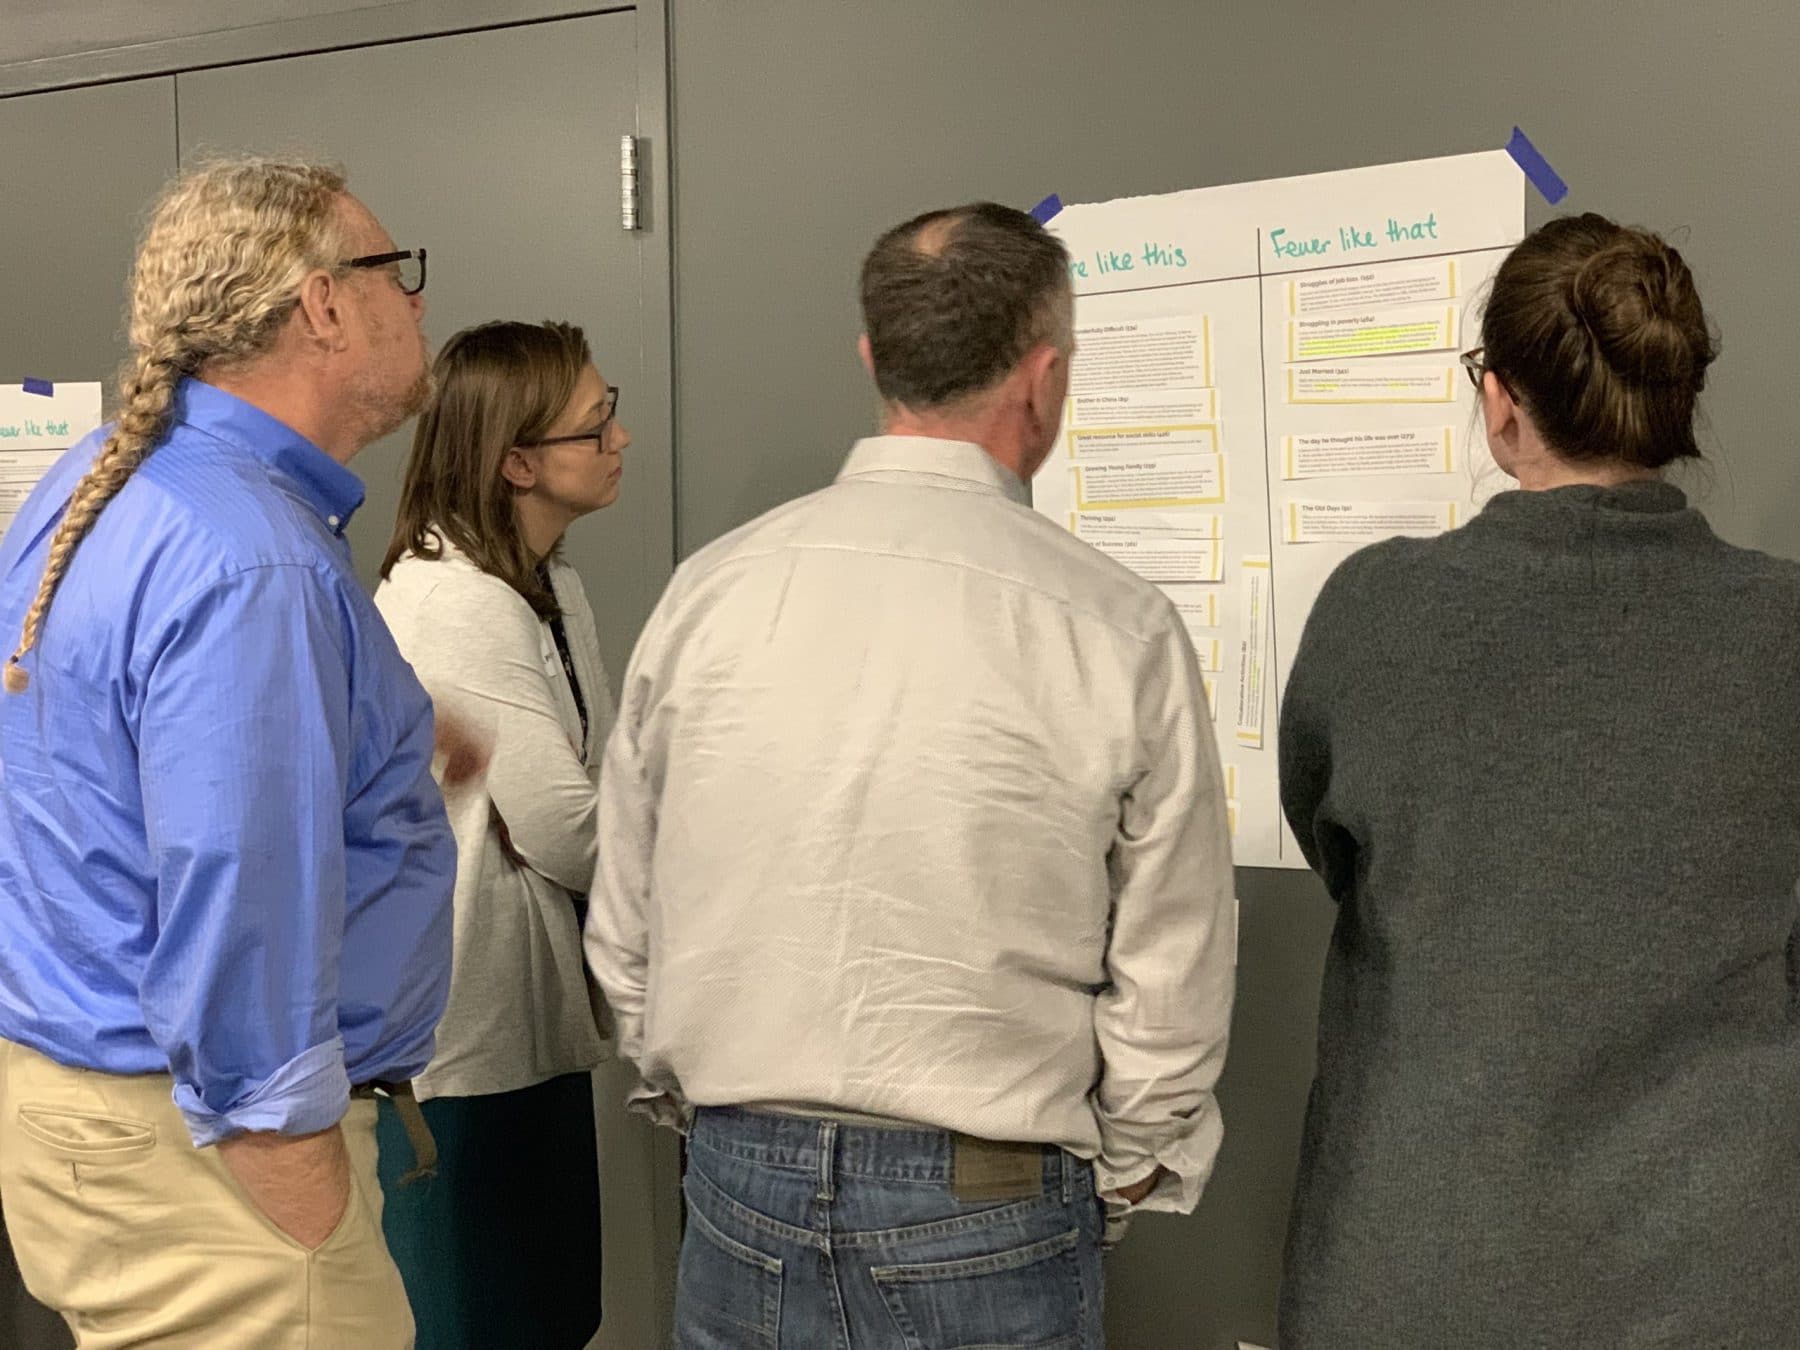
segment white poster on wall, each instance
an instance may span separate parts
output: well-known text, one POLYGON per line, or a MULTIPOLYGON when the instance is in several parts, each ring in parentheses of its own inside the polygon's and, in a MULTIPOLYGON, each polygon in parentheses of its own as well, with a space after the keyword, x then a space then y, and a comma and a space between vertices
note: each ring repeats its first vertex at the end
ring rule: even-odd
POLYGON ((1305 619, 1328 573, 1357 546, 1396 534, 1431 534, 1460 525, 1503 483, 1474 427, 1474 392, 1458 367, 1459 348, 1478 343, 1479 299, 1506 251, 1524 235, 1524 176, 1504 150, 1068 207, 1048 223, 1070 250, 1078 342, 1061 445, 1033 484, 1035 507, 1175 596, 1185 623, 1226 682, 1214 696, 1214 725, 1230 789, 1235 860, 1243 866, 1304 867, 1304 861, 1279 812, 1277 756, 1280 695, 1305 619))
POLYGON ((30 493, 62 452, 99 427, 101 420, 101 386, 98 382, 52 384, 35 380, 0 387, 0 538, 30 493))

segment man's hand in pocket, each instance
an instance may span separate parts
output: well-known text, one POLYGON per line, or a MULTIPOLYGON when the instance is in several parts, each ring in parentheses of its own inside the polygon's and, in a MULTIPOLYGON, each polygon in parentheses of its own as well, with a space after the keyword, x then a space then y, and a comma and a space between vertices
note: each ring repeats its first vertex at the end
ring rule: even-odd
POLYGON ((351 1197, 350 1160, 340 1127, 301 1137, 259 1132, 237 1136, 217 1144, 221 1160, 254 1205, 279 1229, 309 1251, 318 1248, 333 1234, 344 1216, 351 1197))

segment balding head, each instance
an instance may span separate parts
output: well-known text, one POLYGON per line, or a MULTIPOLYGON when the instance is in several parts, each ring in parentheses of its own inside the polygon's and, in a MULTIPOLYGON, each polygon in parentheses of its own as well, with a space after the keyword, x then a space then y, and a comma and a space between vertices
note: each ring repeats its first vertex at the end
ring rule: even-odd
POLYGON ((1065 248, 1029 215, 994 203, 979 203, 921 215, 887 232, 875 243, 862 268, 861 299, 873 375, 884 400, 917 411, 942 409, 995 387, 1033 349, 1046 344, 1069 347, 1072 306, 1065 248))

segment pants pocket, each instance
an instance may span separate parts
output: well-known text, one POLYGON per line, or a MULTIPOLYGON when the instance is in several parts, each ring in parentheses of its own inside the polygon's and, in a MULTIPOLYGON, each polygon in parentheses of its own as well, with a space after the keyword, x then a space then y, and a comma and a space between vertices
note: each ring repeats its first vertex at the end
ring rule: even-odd
POLYGON ((695 1203, 691 1188, 688 1194, 688 1223, 680 1254, 676 1308, 676 1344, 680 1350, 732 1350, 748 1346, 775 1347, 779 1346, 783 1261, 736 1240, 716 1226, 695 1203))
POLYGON ((77 1192, 97 1203, 104 1197, 105 1202, 119 1208, 136 1208, 155 1199, 145 1194, 141 1166, 155 1155, 159 1140, 155 1125, 137 1119, 108 1113, 22 1103, 15 1112, 19 1133, 39 1145, 57 1166, 66 1166, 77 1192))
POLYGON ((1063 1234, 1024 1246, 947 1261, 873 1268, 871 1275, 908 1350, 1080 1350, 1085 1314, 1078 1257, 1081 1231, 1073 1229, 1063 1234))
POLYGON ((157 1136, 155 1127, 148 1123, 124 1117, 45 1106, 22 1104, 17 1110, 17 1120, 21 1131, 64 1159, 76 1163, 124 1163, 142 1159, 154 1151, 157 1136))

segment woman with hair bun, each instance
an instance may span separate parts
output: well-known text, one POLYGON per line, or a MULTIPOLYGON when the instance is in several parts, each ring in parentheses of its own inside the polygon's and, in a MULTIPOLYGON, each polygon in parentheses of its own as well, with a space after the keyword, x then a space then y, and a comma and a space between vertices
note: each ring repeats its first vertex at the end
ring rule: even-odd
POLYGON ((1544 225, 1500 266, 1469 368, 1496 463, 1518 482, 1463 528, 1431 540, 1395 539, 1353 554, 1329 580, 1308 622, 1281 711, 1283 808, 1339 908, 1322 991, 1317 1077, 1310 1096, 1281 1307, 1282 1350, 1514 1350, 1532 1346, 1793 1347, 1800 1321, 1800 566, 1722 542, 1663 471, 1698 454, 1694 409, 1716 350, 1689 267, 1662 238, 1589 214, 1544 225))

